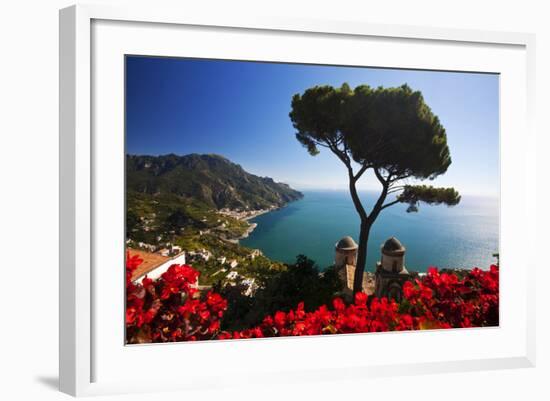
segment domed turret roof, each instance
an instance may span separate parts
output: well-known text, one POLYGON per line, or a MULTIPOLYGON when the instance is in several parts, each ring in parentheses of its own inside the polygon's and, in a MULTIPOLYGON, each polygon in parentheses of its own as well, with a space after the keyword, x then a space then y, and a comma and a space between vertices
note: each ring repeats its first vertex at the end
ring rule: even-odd
POLYGON ((398 251, 404 251, 405 249, 404 247, 398 239, 394 237, 390 237, 392 238, 387 239, 382 248, 382 250, 387 251, 393 252, 398 251))
POLYGON ((345 236, 336 244, 336 248, 338 249, 345 250, 350 250, 357 249, 358 246, 353 239, 349 236, 345 236))

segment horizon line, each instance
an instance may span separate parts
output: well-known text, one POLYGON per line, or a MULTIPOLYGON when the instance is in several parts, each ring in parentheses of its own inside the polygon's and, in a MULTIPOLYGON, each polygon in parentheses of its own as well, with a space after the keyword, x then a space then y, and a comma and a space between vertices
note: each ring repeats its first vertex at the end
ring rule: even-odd
MULTIPOLYGON (((207 156, 212 155, 221 157, 236 165, 243 166, 239 163, 234 161, 228 157, 222 154, 213 152, 207 153, 194 152, 186 153, 175 153, 177 152, 159 153, 142 154, 125 152, 126 156, 149 157, 155 157, 170 156, 170 155, 182 157, 192 155, 207 156)), ((293 189, 299 191, 337 191, 344 192, 349 190, 345 186, 341 187, 318 187, 314 186, 310 187, 303 187, 302 184, 292 183, 292 180, 277 180, 276 182, 288 185, 293 189)), ((460 195, 462 196, 488 198, 495 199, 500 199, 500 192, 497 194, 465 192, 460 191, 460 195)), ((377 192, 378 190, 374 188, 358 188, 358 192, 377 192)), ((261 175, 244 170, 249 174, 254 175, 258 177, 271 178, 275 180, 271 175, 261 175)))
MULTIPOLYGON (((346 192, 349 192, 349 189, 344 187, 340 188, 328 187, 301 187, 293 185, 288 184, 291 188, 301 192, 316 191, 346 192)), ((489 198, 496 199, 500 199, 500 194, 477 193, 469 192, 460 192, 460 196, 477 197, 489 198)), ((357 189, 358 192, 372 192, 379 193, 380 191, 376 189, 362 188, 364 189, 357 189)), ((285 183, 284 180, 280 182, 285 183)))

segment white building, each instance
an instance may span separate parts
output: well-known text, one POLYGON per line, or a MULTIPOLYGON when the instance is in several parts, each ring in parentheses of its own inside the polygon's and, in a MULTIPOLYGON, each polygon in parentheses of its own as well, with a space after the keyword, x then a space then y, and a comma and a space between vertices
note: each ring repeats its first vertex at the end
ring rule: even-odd
POLYGON ((259 249, 255 249, 249 254, 249 258, 252 260, 253 260, 257 257, 261 256, 262 254, 262 253, 259 249))
POLYGON ((234 271, 230 271, 226 276, 226 278, 230 280, 234 280, 238 278, 239 276, 238 272, 234 271))
POLYGON ((175 264, 181 265, 186 264, 186 256, 184 252, 166 261, 160 265, 151 270, 145 274, 133 280, 136 281, 141 280, 146 274, 148 278, 155 279, 159 278, 163 273, 167 271, 169 267, 175 264))
POLYGON ((248 287, 246 291, 245 290, 244 295, 249 296, 253 295, 259 287, 258 286, 255 282, 255 279, 253 278, 247 278, 242 281, 242 284, 246 285, 248 287))

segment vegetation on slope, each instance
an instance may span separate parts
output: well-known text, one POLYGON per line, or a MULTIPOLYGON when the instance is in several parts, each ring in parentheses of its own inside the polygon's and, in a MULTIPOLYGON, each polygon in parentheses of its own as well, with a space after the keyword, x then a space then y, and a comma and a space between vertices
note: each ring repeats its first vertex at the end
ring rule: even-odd
POLYGON ((247 209, 256 210, 282 206, 291 201, 299 199, 304 195, 285 184, 275 182, 272 178, 256 176, 247 172, 240 166, 219 155, 209 154, 192 154, 181 156, 171 154, 160 156, 144 156, 128 155, 126 159, 127 179, 127 190, 153 195, 160 194, 173 194, 185 199, 191 199, 199 201, 212 208, 247 209))

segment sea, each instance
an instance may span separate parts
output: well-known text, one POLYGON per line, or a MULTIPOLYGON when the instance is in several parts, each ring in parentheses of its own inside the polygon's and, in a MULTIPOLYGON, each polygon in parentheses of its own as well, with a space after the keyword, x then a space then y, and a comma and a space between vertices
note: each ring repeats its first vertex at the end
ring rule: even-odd
MULTIPOLYGON (((369 241, 366 270, 373 271, 381 256, 381 247, 385 240, 394 236, 406 247, 405 264, 408 269, 423 272, 429 267, 469 269, 475 267, 486 269, 497 260, 493 255, 499 252, 499 199, 463 195, 460 203, 455 206, 420 204, 417 213, 406 213, 406 204, 397 204, 382 211, 371 230, 369 241)), ((359 235, 359 218, 347 191, 301 191, 305 194, 302 199, 290 203, 280 209, 259 216, 249 221, 258 224, 253 233, 239 242, 244 246, 261 250, 268 258, 286 263, 294 263, 297 255, 302 254, 315 261, 321 271, 334 263, 335 245, 338 240, 349 235, 357 242, 359 235)), ((376 193, 365 191, 360 194, 367 211, 377 197, 376 193)))

